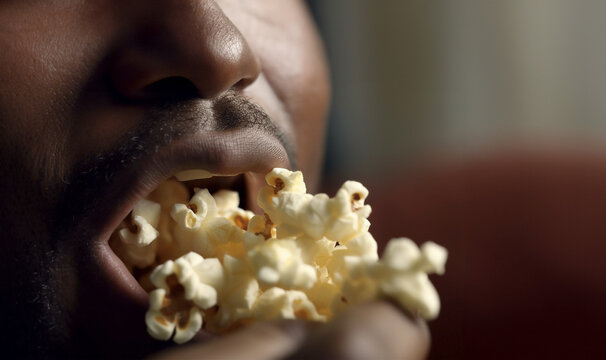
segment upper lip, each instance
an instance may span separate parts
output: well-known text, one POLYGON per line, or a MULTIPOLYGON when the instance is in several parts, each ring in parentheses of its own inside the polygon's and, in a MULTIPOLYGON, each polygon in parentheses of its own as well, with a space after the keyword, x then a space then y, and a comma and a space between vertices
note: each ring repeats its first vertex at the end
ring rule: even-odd
MULTIPOLYGON (((185 136, 154 154, 153 158, 145 159, 122 171, 114 180, 115 186, 108 188, 109 196, 105 196, 99 208, 98 226, 92 226, 98 229, 99 239, 92 239, 106 244, 111 234, 128 214, 136 203, 150 193, 163 181, 180 171, 197 168, 206 170, 214 174, 223 176, 245 174, 245 182, 250 198, 241 200, 247 202, 249 208, 253 206, 255 190, 263 183, 265 174, 275 167, 290 167, 286 151, 279 141, 270 135, 255 129, 240 128, 227 131, 198 132, 185 136)), ((111 267, 108 271, 113 272, 118 269, 111 267)), ((128 289, 132 290, 132 285, 127 285, 128 289)))
MULTIPOLYGON (((217 175, 235 175, 244 174, 248 194, 254 193, 264 182, 264 175, 275 167, 290 168, 289 153, 278 137, 270 132, 260 127, 248 126, 238 126, 227 129, 196 130, 178 137, 167 144, 135 160, 127 167, 122 168, 113 175, 110 182, 87 193, 91 196, 85 201, 94 203, 90 210, 84 214, 74 230, 82 234, 95 234, 83 245, 94 249, 80 249, 82 253, 87 253, 90 258, 89 264, 81 265, 80 281, 94 282, 93 286, 112 288, 113 295, 122 298, 116 301, 120 304, 126 303, 141 309, 147 308, 147 295, 127 269, 109 247, 109 237, 137 202, 146 196, 162 182, 180 171, 191 169, 203 169, 217 175)), ((253 200, 250 196, 247 204, 250 207, 253 200)))
MULTIPOLYGON (((258 186, 263 180, 265 174, 275 167, 289 168, 290 164, 286 151, 280 142, 274 137, 260 130, 247 128, 240 128, 223 131, 201 131, 180 138, 170 145, 160 149, 148 159, 142 159, 118 174, 112 181, 112 186, 107 188, 107 192, 95 211, 101 213, 97 226, 93 225, 105 240, 139 200, 146 196, 162 182, 178 172, 189 169, 204 169, 218 176, 227 176, 244 174, 248 191, 254 185, 258 186)), ((247 206, 254 206, 248 201, 247 206)))

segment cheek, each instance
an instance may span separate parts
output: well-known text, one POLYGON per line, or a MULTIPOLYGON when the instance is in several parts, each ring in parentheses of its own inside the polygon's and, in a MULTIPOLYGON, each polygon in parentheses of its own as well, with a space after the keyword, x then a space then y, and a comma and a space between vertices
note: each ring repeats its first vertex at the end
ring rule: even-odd
POLYGON ((98 23, 91 22, 88 12, 60 2, 41 3, 25 1, 0 3, 0 100, 0 144, 3 156, 17 157, 13 161, 21 166, 30 168, 24 170, 37 180, 50 182, 52 177, 59 178, 74 149, 70 146, 75 121, 70 121, 81 90, 95 65, 100 46, 98 23))
POLYGON ((237 7, 224 5, 225 11, 239 28, 253 49, 262 66, 262 76, 259 80, 266 81, 273 94, 279 101, 284 112, 288 113, 289 124, 283 127, 292 134, 292 138, 297 147, 297 165, 304 173, 309 190, 315 191, 319 178, 324 149, 325 123, 329 100, 330 89, 327 66, 322 44, 307 10, 300 1, 284 0, 265 0, 263 10, 254 11, 258 16, 243 17, 244 9, 239 13, 237 7))
POLYGON ((291 117, 297 146, 297 161, 299 168, 303 170, 310 189, 314 192, 320 176, 320 169, 324 152, 325 124, 329 102, 330 88, 328 80, 328 72, 323 52, 318 39, 310 35, 289 43, 291 50, 286 50, 290 56, 274 56, 273 61, 267 60, 267 70, 270 81, 278 93, 291 117))
POLYGON ((323 78, 318 78, 315 74, 310 76, 305 76, 297 82, 289 82, 289 84, 298 84, 293 90, 288 102, 289 109, 292 116, 296 133, 297 153, 297 160, 299 168, 304 171, 305 177, 310 189, 315 192, 319 181, 321 166, 324 154, 325 128, 325 123, 329 97, 329 91, 328 82, 323 78))
POLYGON ((55 64, 49 55, 43 39, 33 39, 16 36, 10 41, 3 35, 0 39, 0 48, 6 51, 6 56, 0 56, 0 74, 2 91, 0 91, 0 145, 3 157, 18 167, 22 167, 25 175, 35 180, 44 181, 60 170, 62 164, 54 162, 65 147, 64 136, 65 125, 64 120, 68 101, 64 94, 69 86, 63 75, 57 71, 55 64))

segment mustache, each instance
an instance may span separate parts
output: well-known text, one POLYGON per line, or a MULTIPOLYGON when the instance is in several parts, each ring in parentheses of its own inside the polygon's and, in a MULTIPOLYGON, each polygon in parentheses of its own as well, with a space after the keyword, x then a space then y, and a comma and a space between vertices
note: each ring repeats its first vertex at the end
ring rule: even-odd
POLYGON ((292 167, 296 169, 294 146, 285 134, 271 119, 260 106, 256 105, 242 95, 234 92, 229 92, 214 101, 195 99, 161 104, 151 107, 137 126, 120 137, 112 149, 95 154, 76 165, 72 176, 65 182, 60 200, 54 212, 53 225, 54 232, 61 233, 77 224, 78 220, 83 215, 89 214, 94 206, 94 199, 99 196, 100 189, 105 189, 122 170, 145 158, 152 158, 155 153, 182 137, 197 131, 223 131, 240 128, 251 128, 265 132, 278 140, 286 151, 292 167))
POLYGON ((116 170, 127 166, 141 157, 158 151, 161 147, 170 145, 173 141, 189 133, 200 131, 223 131, 239 128, 251 128, 263 131, 278 140, 285 149, 291 164, 296 169, 295 158, 295 148, 283 131, 276 125, 260 106, 256 105, 240 94, 230 91, 213 102, 194 100, 189 100, 155 106, 150 109, 144 119, 136 128, 126 133, 119 141, 113 150, 98 154, 92 158, 85 161, 79 166, 80 174, 95 173, 102 173, 110 180, 116 170))

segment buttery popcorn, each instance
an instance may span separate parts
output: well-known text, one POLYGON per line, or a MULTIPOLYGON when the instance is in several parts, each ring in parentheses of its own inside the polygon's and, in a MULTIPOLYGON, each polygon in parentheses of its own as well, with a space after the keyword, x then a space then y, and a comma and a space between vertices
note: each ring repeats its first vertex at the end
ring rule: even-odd
POLYGON ((182 343, 191 339, 200 329, 203 323, 202 310, 208 309, 217 304, 217 297, 223 282, 223 269, 217 258, 206 259, 195 253, 191 252, 174 261, 170 260, 154 269, 151 275, 151 281, 157 288, 150 293, 150 308, 146 315, 146 322, 150 335, 157 339, 168 340, 174 335, 173 340, 178 343, 182 343))
POLYGON ((161 208, 160 204, 154 202, 146 199, 143 199, 136 204, 131 212, 127 221, 123 223, 122 228, 119 230, 117 240, 115 236, 111 241, 114 250, 121 258, 127 266, 132 267, 134 266, 142 268, 149 266, 155 261, 157 244, 155 241, 159 235, 157 228, 159 221, 161 208))
POLYGON ((268 285, 276 285, 288 289, 307 289, 311 288, 317 279, 316 269, 311 265, 305 264, 302 259, 302 250, 298 247, 295 239, 282 239, 272 238, 256 246, 248 252, 248 259, 251 265, 253 272, 258 280, 263 284, 268 285))
POLYGON ((427 273, 443 273, 445 261, 447 256, 445 249, 434 243, 429 242, 424 244, 421 250, 410 240, 405 238, 393 239, 388 243, 382 259, 377 263, 373 265, 372 272, 379 285, 381 293, 396 300, 405 308, 417 311, 424 319, 434 319, 439 314, 440 304, 438 294, 428 278, 427 273))
MULTIPOLYGON (((369 191, 359 182, 346 181, 332 198, 325 194, 307 195, 302 173, 275 168, 266 177, 267 185, 258 192, 258 203, 265 213, 256 215, 239 207, 239 198, 236 192, 224 190, 212 194, 206 189, 194 189, 194 195, 187 199, 187 187, 176 181, 169 181, 136 206, 127 222, 109 242, 118 255, 137 275, 143 287, 150 290, 150 306, 145 319, 149 334, 157 339, 182 343, 188 341, 201 329, 222 333, 254 321, 281 318, 327 321, 349 306, 379 297, 389 297, 410 311, 428 319, 436 318, 440 307, 439 296, 426 275, 432 273, 443 274, 447 251, 431 241, 418 248, 410 239, 401 238, 390 240, 380 260, 377 253, 377 243, 369 232, 371 207, 365 203, 369 191)), ((203 170, 192 170, 177 174, 178 179, 184 181, 211 177, 210 173, 203 170)))

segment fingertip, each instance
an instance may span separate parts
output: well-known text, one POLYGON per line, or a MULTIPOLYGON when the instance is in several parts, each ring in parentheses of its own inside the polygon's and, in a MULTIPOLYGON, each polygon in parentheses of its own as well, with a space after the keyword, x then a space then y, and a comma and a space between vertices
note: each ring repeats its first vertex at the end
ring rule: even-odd
POLYGON ((358 319, 364 326, 366 333, 370 335, 372 342, 378 351, 382 351, 387 358, 410 359, 423 359, 427 357, 430 347, 430 334, 429 329, 425 321, 419 317, 411 314, 392 302, 386 301, 373 301, 353 309, 349 316, 358 319))
POLYGON ((329 323, 322 325, 310 332, 308 336, 298 351, 292 354, 288 359, 310 359, 317 358, 354 360, 359 359, 424 359, 428 356, 430 340, 428 327, 423 320, 415 318, 403 313, 399 307, 384 301, 377 301, 353 307, 341 314, 329 323))

